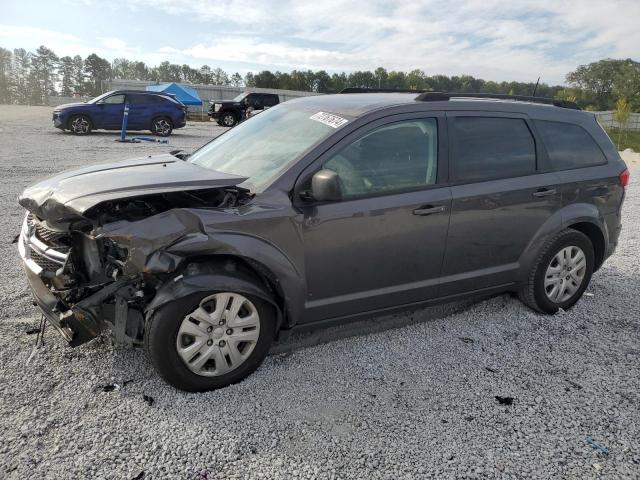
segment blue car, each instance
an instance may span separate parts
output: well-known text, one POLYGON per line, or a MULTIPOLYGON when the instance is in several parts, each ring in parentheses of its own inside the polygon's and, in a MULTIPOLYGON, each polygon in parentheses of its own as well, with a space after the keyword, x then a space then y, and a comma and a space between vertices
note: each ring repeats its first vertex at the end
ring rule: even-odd
POLYGON ((121 130, 125 104, 129 104, 128 129, 133 130, 150 130, 153 134, 165 137, 170 135, 173 129, 184 127, 186 123, 186 106, 174 97, 164 93, 140 91, 119 91, 108 92, 86 102, 66 104, 56 107, 53 113, 54 127, 64 130, 68 130, 77 135, 87 135, 94 129, 121 130))

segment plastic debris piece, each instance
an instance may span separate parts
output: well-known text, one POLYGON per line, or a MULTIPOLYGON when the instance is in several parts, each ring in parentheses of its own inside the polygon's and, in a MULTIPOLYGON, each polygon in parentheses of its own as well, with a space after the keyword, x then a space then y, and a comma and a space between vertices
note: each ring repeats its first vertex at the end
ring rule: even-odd
POLYGON ((498 373, 498 370, 490 367, 485 367, 486 370, 492 373, 498 373))
POLYGON ((609 449, 603 445, 593 440, 591 436, 587 436, 585 440, 585 443, 605 456, 609 454, 609 449))
POLYGON ((472 338, 468 337, 459 337, 460 340, 464 343, 471 344, 469 343, 474 343, 474 340, 472 338))
POLYGON ((121 386, 118 384, 113 383, 115 384, 101 384, 97 385, 94 389, 94 391, 96 391, 100 390, 104 392, 110 392, 116 390, 120 390, 121 386))
POLYGON ((582 294, 586 297, 594 297, 594 294, 590 292, 585 292, 582 294))
POLYGON ((514 398, 512 397, 495 396, 495 398, 498 402, 499 404, 504 405, 512 405, 514 401, 514 398))
POLYGON ((40 332, 40 328, 33 328, 26 330, 25 334, 30 335, 36 334, 40 332))
POLYGON ((150 406, 152 406, 154 402, 155 401, 153 397, 149 396, 150 395, 143 394, 143 400, 150 406))

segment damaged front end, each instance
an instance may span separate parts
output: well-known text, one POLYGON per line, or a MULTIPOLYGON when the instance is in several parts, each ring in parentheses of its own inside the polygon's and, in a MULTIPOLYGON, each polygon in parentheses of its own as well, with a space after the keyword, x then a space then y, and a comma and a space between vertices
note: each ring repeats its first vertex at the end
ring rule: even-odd
MULTIPOLYGON (((29 188, 20 196, 20 203, 29 211, 24 220, 18 242, 18 247, 35 302, 49 321, 73 347, 93 339, 108 328, 112 331, 118 344, 135 344, 143 341, 146 308, 170 273, 172 268, 153 271, 146 264, 154 255, 153 249, 161 250, 167 246, 160 234, 150 243, 148 231, 136 232, 137 222, 169 211, 194 208, 215 209, 234 207, 249 201, 252 197, 247 190, 233 186, 244 179, 237 177, 231 181, 229 176, 222 174, 220 179, 197 179, 201 169, 180 161, 149 159, 149 161, 86 169, 76 174, 63 174, 29 188), (127 173, 142 175, 129 189, 121 189, 122 185, 109 185, 103 179, 112 179, 114 170, 120 173, 124 169, 134 170, 127 173), (158 168, 171 179, 169 183, 160 182, 152 176, 158 168), (126 238, 108 233, 120 231, 123 224, 131 226, 126 238), (84 181, 82 187, 74 198, 73 183, 84 181), (97 182, 93 191, 87 192, 88 181, 97 182)), ((160 219, 156 225, 159 231, 164 230, 160 219)))

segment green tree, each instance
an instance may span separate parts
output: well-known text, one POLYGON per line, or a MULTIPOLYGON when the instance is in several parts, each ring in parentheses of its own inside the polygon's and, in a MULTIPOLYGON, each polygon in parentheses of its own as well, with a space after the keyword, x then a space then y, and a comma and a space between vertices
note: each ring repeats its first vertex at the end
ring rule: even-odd
POLYGON ((618 130, 618 148, 622 143, 622 136, 626 137, 627 128, 631 112, 631 108, 629 104, 625 98, 621 96, 616 102, 614 113, 614 118, 618 124, 617 128, 618 130))
POLYGON ((69 56, 65 56, 60 58, 59 67, 59 75, 61 80, 60 89, 61 96, 65 96, 69 97, 74 95, 74 74, 75 70, 73 58, 69 56))
POLYGON ((242 86, 243 82, 242 76, 237 72, 235 72, 230 78, 230 84, 235 87, 239 87, 242 86))
POLYGON ((275 74, 267 70, 265 70, 258 73, 253 76, 253 82, 255 87, 266 88, 281 88, 279 84, 278 78, 275 74))
POLYGON ((246 87, 254 87, 255 85, 255 76, 252 72, 248 72, 245 76, 244 79, 244 83, 246 87))
POLYGON ((640 111, 640 63, 628 59, 625 64, 620 69, 613 83, 613 93, 616 98, 624 98, 629 104, 630 109, 637 112, 640 111))
POLYGON ((73 58, 73 95, 85 95, 85 85, 86 79, 84 67, 84 61, 80 55, 75 55, 73 58))
POLYGON ((40 46, 31 58, 31 68, 29 74, 29 79, 31 103, 40 104, 48 104, 48 96, 56 94, 55 85, 57 78, 56 68, 59 60, 56 54, 50 49, 44 46, 40 46))
POLYGON ((374 70, 374 75, 376 79, 378 88, 387 88, 388 74, 387 70, 383 67, 379 67, 374 70))
POLYGON ((28 104, 30 100, 29 79, 31 64, 31 54, 24 49, 19 48, 13 50, 13 57, 12 74, 13 78, 11 83, 12 97, 15 99, 16 103, 23 104, 28 104))
POLYGON ((609 109, 613 106, 614 100, 612 94, 614 83, 624 65, 632 60, 626 60, 604 59, 590 64, 578 66, 576 70, 567 74, 566 79, 572 86, 582 89, 592 94, 595 102, 600 110, 605 110, 609 109))
POLYGON ((12 103, 11 87, 12 67, 12 55, 11 51, 0 47, 0 103, 12 103))
POLYGON ((84 60, 84 68, 87 78, 86 89, 86 93, 92 96, 96 96, 102 94, 102 82, 108 80, 111 75, 111 65, 106 59, 102 58, 95 54, 91 54, 84 60))

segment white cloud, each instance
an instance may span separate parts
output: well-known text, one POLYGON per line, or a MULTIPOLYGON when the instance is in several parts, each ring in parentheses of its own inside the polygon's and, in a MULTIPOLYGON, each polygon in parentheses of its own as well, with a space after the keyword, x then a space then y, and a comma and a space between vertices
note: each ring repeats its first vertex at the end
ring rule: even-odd
MULTIPOLYGON (((640 52, 640 1, 636 0, 573 0, 562 2, 555 0, 471 0, 444 2, 435 0, 369 1, 326 0, 320 3, 290 0, 112 0, 109 8, 161 12, 153 21, 180 22, 184 29, 180 44, 171 42, 171 35, 162 39, 162 44, 132 45, 122 32, 102 38, 98 49, 70 35, 36 29, 0 30, 0 37, 17 35, 46 38, 64 51, 79 47, 74 53, 86 54, 89 50, 111 58, 124 55, 154 63, 166 60, 198 66, 205 63, 243 71, 258 68, 288 70, 296 68, 325 69, 331 71, 373 69, 379 66, 399 70, 421 69, 430 74, 468 74, 494 80, 535 80, 539 74, 548 83, 562 82, 566 73, 580 64, 606 57, 637 57, 640 52), (185 47, 184 38, 191 39, 185 47)), ((112 25, 110 30, 117 33, 118 25, 112 25)))

